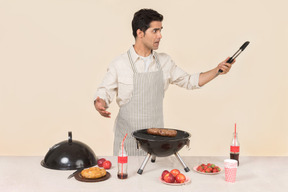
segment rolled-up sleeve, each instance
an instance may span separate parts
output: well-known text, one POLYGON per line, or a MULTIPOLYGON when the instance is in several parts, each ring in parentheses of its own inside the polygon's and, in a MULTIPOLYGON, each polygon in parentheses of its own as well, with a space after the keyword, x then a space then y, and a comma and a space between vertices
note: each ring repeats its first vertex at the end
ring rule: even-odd
POLYGON ((114 65, 111 62, 111 64, 107 70, 107 72, 104 77, 94 96, 94 102, 98 96, 100 98, 106 101, 107 107, 109 107, 109 105, 113 100, 115 96, 116 95, 118 82, 117 81, 117 73, 114 65))
POLYGON ((200 88, 199 83, 199 77, 200 73, 189 74, 187 73, 176 65, 174 63, 172 59, 171 61, 172 65, 170 71, 170 84, 174 84, 187 89, 190 90, 200 88))

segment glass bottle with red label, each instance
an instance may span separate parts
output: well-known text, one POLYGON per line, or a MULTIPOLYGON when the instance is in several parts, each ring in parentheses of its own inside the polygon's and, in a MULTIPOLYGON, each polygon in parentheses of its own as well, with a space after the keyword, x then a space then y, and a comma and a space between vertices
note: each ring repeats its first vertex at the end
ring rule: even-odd
POLYGON ((128 170, 127 172, 128 166, 128 155, 123 142, 122 142, 120 146, 119 152, 118 155, 118 170, 117 177, 120 179, 127 179, 128 177, 128 170))
POLYGON ((240 148, 240 144, 238 140, 238 137, 237 132, 235 132, 233 133, 233 137, 230 147, 230 159, 234 159, 238 161, 238 167, 239 165, 239 158, 240 148))

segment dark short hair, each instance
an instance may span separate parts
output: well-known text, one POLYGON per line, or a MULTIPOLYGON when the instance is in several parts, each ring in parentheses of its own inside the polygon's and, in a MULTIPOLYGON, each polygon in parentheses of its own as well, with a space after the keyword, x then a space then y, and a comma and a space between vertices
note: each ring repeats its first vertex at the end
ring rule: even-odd
POLYGON ((163 19, 163 15, 159 14, 157 11, 150 9, 142 9, 138 11, 134 14, 134 17, 132 21, 132 25, 133 35, 136 39, 137 35, 137 30, 139 29, 145 33, 146 30, 150 27, 150 23, 153 21, 162 21, 163 19))

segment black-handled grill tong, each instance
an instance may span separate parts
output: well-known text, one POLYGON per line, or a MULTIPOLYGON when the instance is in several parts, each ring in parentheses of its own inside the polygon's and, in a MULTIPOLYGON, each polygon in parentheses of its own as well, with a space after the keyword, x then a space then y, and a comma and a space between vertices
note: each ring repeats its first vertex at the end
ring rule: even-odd
MULTIPOLYGON (((246 41, 239 49, 233 56, 228 59, 227 63, 232 63, 234 60, 235 59, 239 56, 242 51, 248 46, 250 42, 248 41, 246 41)), ((223 72, 220 68, 217 74, 218 75, 223 72)))

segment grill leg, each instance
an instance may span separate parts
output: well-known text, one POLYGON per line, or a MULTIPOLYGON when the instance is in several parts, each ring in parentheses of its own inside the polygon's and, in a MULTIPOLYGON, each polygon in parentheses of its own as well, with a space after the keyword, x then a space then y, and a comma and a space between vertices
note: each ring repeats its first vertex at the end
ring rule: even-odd
POLYGON ((140 168, 137 172, 137 173, 141 175, 142 174, 145 167, 151 155, 152 154, 148 153, 143 162, 140 168))
POLYGON ((190 170, 186 164, 184 162, 178 153, 175 153, 175 155, 180 162, 184 168, 185 172, 189 172, 190 170))
POLYGON ((151 162, 154 163, 155 163, 156 159, 156 155, 152 155, 151 162))

